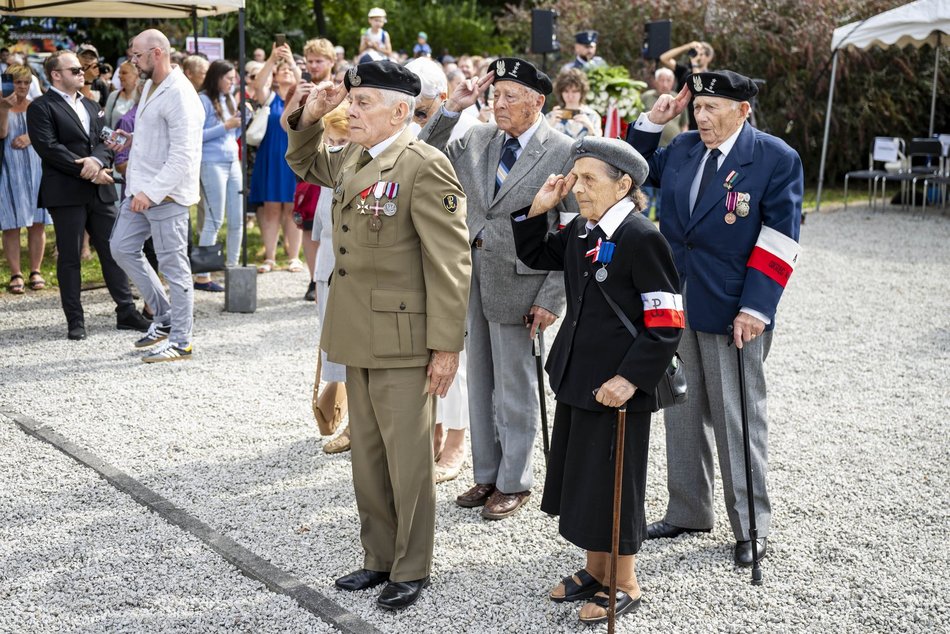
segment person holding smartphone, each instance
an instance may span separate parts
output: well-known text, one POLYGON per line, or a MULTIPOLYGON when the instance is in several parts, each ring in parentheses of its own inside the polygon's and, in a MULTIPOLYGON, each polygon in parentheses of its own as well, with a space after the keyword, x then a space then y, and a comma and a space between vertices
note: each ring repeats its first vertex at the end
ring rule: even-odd
POLYGON ((601 117, 584 102, 589 91, 589 83, 586 75, 583 71, 573 68, 561 72, 555 80, 554 93, 558 103, 546 116, 549 124, 555 129, 576 140, 589 136, 602 136, 601 117))
MULTIPOLYGON (((706 41, 693 41, 665 51, 659 58, 659 65, 673 71, 677 80, 676 91, 682 90, 691 74, 708 72, 710 63, 714 57, 714 48, 706 41), (676 61, 684 54, 688 55, 688 64, 682 64, 676 61)), ((689 120, 689 130, 698 130, 692 106, 686 109, 689 120)))

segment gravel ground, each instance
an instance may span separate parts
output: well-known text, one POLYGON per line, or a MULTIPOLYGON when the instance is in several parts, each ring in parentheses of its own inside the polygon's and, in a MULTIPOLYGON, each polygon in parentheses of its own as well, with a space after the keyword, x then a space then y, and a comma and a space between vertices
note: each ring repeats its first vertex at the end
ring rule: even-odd
MULTIPOLYGON (((771 421, 770 482, 774 513, 763 588, 750 587, 748 573, 731 565, 732 537, 721 505, 716 527, 710 534, 646 543, 638 561, 644 603, 636 616, 620 618, 618 631, 925 632, 948 630, 948 472, 946 422, 950 416, 947 376, 950 352, 950 217, 852 209, 811 215, 803 229, 804 257, 784 297, 768 369, 771 421)), ((582 565, 580 552, 557 536, 556 522, 537 510, 544 465, 538 441, 535 497, 514 519, 490 523, 453 502, 471 483, 471 471, 439 487, 433 584, 414 608, 394 615, 376 609, 374 591, 350 594, 334 591, 331 580, 360 564, 358 526, 347 455, 323 455, 309 405, 316 345, 316 309, 301 300, 307 276, 277 272, 259 277, 257 314, 221 313, 222 297, 204 293, 197 296, 195 357, 191 362, 145 366, 130 345, 135 336, 114 331, 107 293, 84 293, 89 340, 69 343, 55 291, 0 299, 0 409, 18 411, 52 427, 385 632, 603 632, 577 623, 575 606, 551 604, 544 596, 557 579, 582 565)), ((327 628, 319 619, 240 575, 194 539, 152 515, 84 469, 0 419, 0 439, 8 454, 0 458, 0 630, 31 631, 156 629, 278 631, 317 631, 327 628)), ((663 424, 655 419, 647 495, 647 517, 659 520, 666 506, 663 424)))

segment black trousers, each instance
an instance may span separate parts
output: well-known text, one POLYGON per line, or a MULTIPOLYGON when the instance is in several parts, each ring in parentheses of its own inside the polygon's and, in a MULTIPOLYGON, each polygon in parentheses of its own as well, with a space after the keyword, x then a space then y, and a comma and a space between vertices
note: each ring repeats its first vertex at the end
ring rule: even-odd
POLYGON ((84 315, 80 299, 81 283, 81 253, 84 231, 88 232, 100 262, 105 282, 110 293, 117 306, 116 313, 122 313, 135 308, 127 275, 112 258, 109 241, 117 216, 115 203, 104 203, 97 199, 85 205, 49 208, 55 230, 58 253, 57 274, 62 306, 69 326, 84 325, 84 315))

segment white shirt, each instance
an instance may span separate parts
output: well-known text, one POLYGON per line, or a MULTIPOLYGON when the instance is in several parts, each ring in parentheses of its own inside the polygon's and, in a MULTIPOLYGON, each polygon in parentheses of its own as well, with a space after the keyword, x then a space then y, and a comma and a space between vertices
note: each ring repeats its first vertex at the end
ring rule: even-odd
POLYGON ((589 219, 586 223, 587 233, 578 237, 585 238, 592 229, 599 226, 605 235, 604 240, 609 240, 621 223, 635 207, 633 201, 628 198, 624 198, 616 203, 604 213, 596 223, 592 223, 589 219))
POLYGON ((367 150, 373 159, 378 157, 382 153, 401 135, 405 128, 400 128, 395 134, 382 141, 367 150))
MULTIPOLYGON (((524 150, 537 130, 541 123, 542 116, 539 114, 537 119, 534 124, 517 138, 520 147, 515 150, 516 158, 520 158, 521 154, 524 150)), ((505 133, 505 142, 512 138, 511 134, 505 133)))
POLYGON ((87 135, 90 135, 90 117, 87 109, 82 103, 83 96, 77 91, 74 96, 70 96, 66 93, 51 85, 49 89, 61 96, 76 114, 80 121, 87 135))
POLYGON ((189 206, 199 201, 199 179, 204 111, 197 93, 179 68, 175 66, 170 74, 152 91, 152 80, 148 80, 143 88, 137 111, 135 131, 126 176, 128 197, 143 193, 155 204, 160 204, 170 198, 180 205, 189 206))

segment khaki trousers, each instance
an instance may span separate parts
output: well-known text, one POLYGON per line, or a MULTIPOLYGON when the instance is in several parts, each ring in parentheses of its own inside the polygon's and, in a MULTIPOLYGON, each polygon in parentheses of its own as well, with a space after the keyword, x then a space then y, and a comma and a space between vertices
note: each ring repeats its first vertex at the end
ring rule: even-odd
POLYGON ((430 574, 434 539, 435 507, 434 465, 432 452, 435 417, 435 399, 426 393, 428 381, 425 366, 393 369, 372 369, 347 367, 347 387, 351 436, 351 455, 354 485, 361 526, 361 539, 364 550, 364 569, 387 572, 393 582, 418 580, 430 574))

